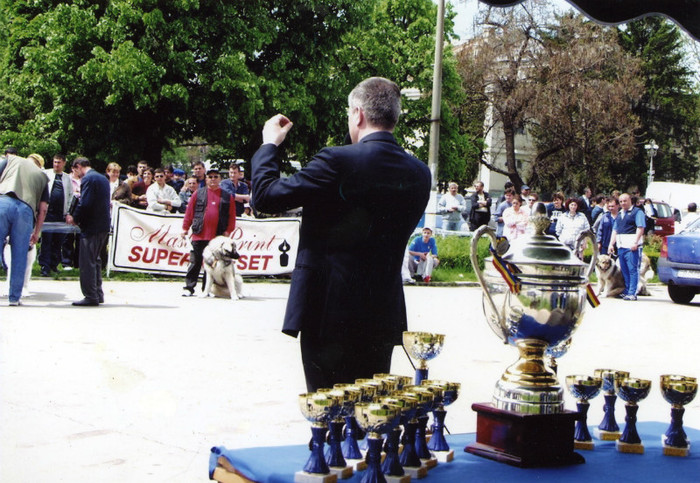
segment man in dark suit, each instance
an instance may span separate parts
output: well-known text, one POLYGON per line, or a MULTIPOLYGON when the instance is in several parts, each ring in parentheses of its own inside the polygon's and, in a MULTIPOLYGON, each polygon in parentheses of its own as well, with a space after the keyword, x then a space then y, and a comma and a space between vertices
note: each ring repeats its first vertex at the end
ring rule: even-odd
POLYGON ((77 173, 81 180, 79 201, 72 215, 66 215, 66 223, 78 225, 81 229, 79 251, 80 284, 84 299, 72 303, 75 306, 96 306, 104 302, 104 294, 102 289, 101 262, 101 251, 107 240, 110 228, 110 187, 108 179, 103 175, 93 170, 88 159, 83 157, 78 157, 73 162, 72 166, 77 169, 77 173))
POLYGON ((257 210, 273 214, 302 205, 303 213, 299 246, 283 328, 284 333, 295 337, 301 332, 300 344, 308 391, 389 371, 393 347, 402 343, 402 333, 407 327, 405 302, 400 271, 408 238, 418 223, 427 205, 431 182, 430 172, 425 164, 407 153, 398 145, 392 133, 401 110, 400 91, 396 84, 384 78, 370 78, 360 83, 349 95, 348 123, 351 145, 324 148, 299 172, 287 179, 280 179, 279 148, 293 124, 282 114, 267 121, 263 130, 263 144, 252 159, 252 202, 257 210))

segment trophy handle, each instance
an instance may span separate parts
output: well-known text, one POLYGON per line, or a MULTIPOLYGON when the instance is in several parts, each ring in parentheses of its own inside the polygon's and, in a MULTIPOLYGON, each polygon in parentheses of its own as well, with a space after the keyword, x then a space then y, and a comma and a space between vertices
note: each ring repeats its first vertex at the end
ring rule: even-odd
POLYGON ((582 247, 583 242, 587 239, 590 240, 592 247, 593 251, 593 255, 589 264, 585 272, 585 276, 587 280, 589 279, 594 270, 597 259, 599 255, 599 251, 597 243, 594 235, 591 230, 586 230, 580 234, 576 242, 575 249, 575 253, 579 253, 579 251, 582 247))
MULTIPOLYGON (((498 240, 495 234, 495 230, 487 225, 483 225, 474 232, 470 246, 470 259, 476 276, 486 300, 495 316, 498 316, 499 312, 494 301, 489 293, 483 273, 479 266, 478 253, 478 243, 481 237, 485 235, 491 239, 491 245, 495 248, 497 245, 498 240)), ((507 335, 502 327, 503 324, 499 324, 499 328, 504 342, 507 342, 507 335)), ((493 327, 493 324, 489 324, 493 327)))

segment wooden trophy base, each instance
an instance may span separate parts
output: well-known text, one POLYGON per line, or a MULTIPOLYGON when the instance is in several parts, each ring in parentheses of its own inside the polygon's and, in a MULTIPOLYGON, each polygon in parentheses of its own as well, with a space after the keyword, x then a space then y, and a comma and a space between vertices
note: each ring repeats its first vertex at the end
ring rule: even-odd
POLYGON ((294 480, 295 483, 337 483, 338 478, 337 475, 332 473, 328 474, 322 474, 308 473, 303 471, 299 471, 295 473, 294 480))
POLYGON ((601 430, 598 428, 594 428, 593 433, 596 438, 602 441, 617 441, 621 435, 621 431, 609 431, 601 430))
POLYGON ((446 463, 450 462, 454 460, 454 450, 450 449, 449 451, 434 451, 432 452, 438 462, 442 463, 446 463))
POLYGON ((438 465, 438 461, 436 457, 434 456, 428 459, 421 459, 422 464, 429 470, 436 467, 438 465))
POLYGON ((663 450, 663 454, 667 456, 685 457, 689 456, 689 447, 684 448, 672 446, 669 446, 662 442, 663 450))
POLYGON ((356 471, 362 471, 366 470, 368 466, 365 460, 363 459, 351 459, 345 458, 346 462, 346 464, 352 467, 356 471))
POLYGON ((427 466, 423 466, 417 467, 410 467, 404 466, 403 468, 405 473, 413 479, 421 479, 427 476, 428 472, 427 466))
POLYGON ((384 478, 386 479, 387 483, 410 483, 411 479, 410 475, 406 474, 402 476, 398 476, 386 475, 385 473, 384 478))
POLYGON ((594 442, 592 441, 582 441, 574 440, 574 449, 585 450, 593 450, 595 446, 594 442))
POLYGON ((474 403, 471 408, 477 412, 477 431, 476 442, 467 446, 464 451, 500 462, 520 467, 536 467, 561 466, 584 463, 585 459, 579 454, 574 452, 574 442, 575 422, 580 416, 578 412, 569 411, 553 414, 524 414, 495 408, 492 404, 474 403))
POLYGON ((622 453, 637 454, 644 454, 644 448, 643 444, 639 443, 631 444, 622 442, 618 440, 616 443, 616 447, 617 451, 622 453))
POLYGON ((337 475, 338 479, 347 479, 353 476, 354 470, 353 472, 353 467, 349 465, 345 467, 334 467, 330 466, 329 468, 331 473, 337 475))

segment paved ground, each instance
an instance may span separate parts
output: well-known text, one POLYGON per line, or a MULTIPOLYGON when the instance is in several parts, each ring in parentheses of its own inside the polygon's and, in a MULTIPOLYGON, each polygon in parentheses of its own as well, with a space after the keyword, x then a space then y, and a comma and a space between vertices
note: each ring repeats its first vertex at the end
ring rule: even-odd
MULTIPOLYGON (((296 397, 304 388, 297 341, 278 332, 289 288, 288 284, 254 283, 245 285, 250 297, 241 301, 180 297, 180 283, 150 282, 106 282, 106 304, 99 308, 73 308, 69 302, 81 298, 78 283, 36 280, 22 307, 7 307, 7 298, 0 298, 0 481, 79 482, 187 482, 206 481, 210 446, 236 447, 308 442, 309 430, 298 409, 296 397)), ((658 390, 658 376, 664 372, 700 376, 700 299, 688 307, 670 303, 663 287, 655 287, 652 295, 635 303, 606 299, 598 309, 589 309, 568 354, 559 360, 559 374, 590 373, 599 366, 626 369, 655 383, 649 398, 640 404, 639 419, 667 421, 670 413, 658 390)), ((444 352, 431 363, 431 377, 462 382, 461 398, 449 409, 447 424, 452 433, 475 430, 475 416, 470 403, 490 400, 493 386, 505 367, 516 359, 516 349, 501 344, 484 321, 479 288, 406 287, 410 329, 446 333, 444 352)), ((685 424, 700 429, 700 396, 686 409, 685 424)), ((413 370, 400 349, 395 352, 392 372, 411 375, 413 370)), ((589 420, 595 425, 602 417, 602 397, 593 401, 589 420)), ((620 404, 617 411, 618 422, 625 414, 620 404)), ((575 407, 567 394, 567 407, 575 407)))

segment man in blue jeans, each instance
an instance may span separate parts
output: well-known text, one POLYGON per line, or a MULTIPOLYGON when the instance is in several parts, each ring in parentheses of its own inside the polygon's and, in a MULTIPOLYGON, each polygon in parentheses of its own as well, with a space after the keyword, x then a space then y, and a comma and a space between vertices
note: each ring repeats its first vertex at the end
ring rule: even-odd
POLYGON ((5 238, 9 235, 9 242, 11 246, 11 269, 9 299, 9 306, 17 306, 21 304, 20 300, 23 288, 29 247, 37 242, 40 236, 42 227, 48 208, 48 178, 33 161, 9 153, 0 163, 0 244, 4 243, 5 238))
POLYGON ((612 236, 608 250, 610 254, 614 253, 615 246, 617 246, 618 255, 625 284, 624 300, 634 301, 638 299, 636 295, 639 277, 639 268, 642 249, 644 232, 646 223, 644 211, 633 205, 630 194, 624 193, 619 197, 621 211, 614 223, 612 236))

